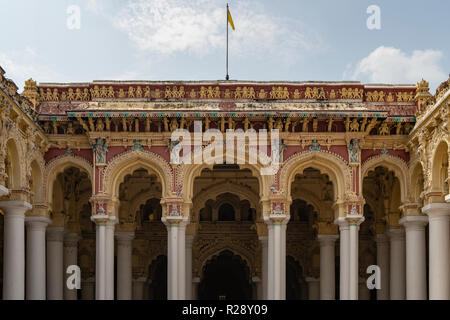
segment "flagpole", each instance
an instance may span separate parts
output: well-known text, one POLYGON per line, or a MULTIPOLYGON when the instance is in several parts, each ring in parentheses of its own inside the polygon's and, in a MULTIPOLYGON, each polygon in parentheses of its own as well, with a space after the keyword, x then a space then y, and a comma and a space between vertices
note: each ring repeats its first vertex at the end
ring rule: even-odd
POLYGON ((226 19, 226 80, 229 80, 228 65, 228 17, 229 7, 227 2, 226 19))

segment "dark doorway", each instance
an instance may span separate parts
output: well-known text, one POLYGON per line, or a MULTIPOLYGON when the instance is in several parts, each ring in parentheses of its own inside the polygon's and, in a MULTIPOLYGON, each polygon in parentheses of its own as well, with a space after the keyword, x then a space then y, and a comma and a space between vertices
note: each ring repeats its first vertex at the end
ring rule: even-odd
POLYGON ((221 221, 235 221, 235 211, 233 207, 229 204, 225 203, 227 204, 223 204, 219 209, 218 216, 218 220, 221 221))
POLYGON ((207 264, 204 268, 204 273, 203 280, 200 282, 198 290, 198 296, 199 300, 252 300, 252 287, 250 283, 250 274, 249 269, 245 261, 239 256, 235 255, 231 252, 226 250, 222 252, 211 260, 207 264))
POLYGON ((286 259, 286 300, 302 300, 306 296, 306 292, 304 292, 305 288, 305 282, 302 275, 303 271, 299 263, 291 256, 287 256, 286 259))
POLYGON ((167 256, 160 256, 149 266, 149 277, 151 281, 148 288, 149 296, 149 300, 167 300, 167 256))

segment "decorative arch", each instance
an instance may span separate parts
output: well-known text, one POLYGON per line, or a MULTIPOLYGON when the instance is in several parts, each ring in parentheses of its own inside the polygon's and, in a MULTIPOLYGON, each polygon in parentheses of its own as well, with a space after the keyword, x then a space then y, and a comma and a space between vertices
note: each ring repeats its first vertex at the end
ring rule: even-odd
MULTIPOLYGON (((210 161, 214 164, 194 164, 186 165, 184 164, 177 167, 177 187, 183 186, 182 190, 182 194, 183 198, 186 202, 190 202, 193 197, 193 187, 195 178, 201 175, 201 172, 205 169, 213 169, 216 160, 222 159, 222 157, 217 156, 210 161)), ((268 181, 270 176, 263 176, 260 174, 262 167, 256 164, 248 164, 246 159, 242 159, 242 158, 235 155, 234 159, 234 163, 242 162, 245 164, 238 164, 241 170, 245 169, 249 169, 254 177, 258 179, 258 181, 260 192, 260 196, 263 200, 268 197, 269 183, 268 181)), ((249 154, 246 152, 246 156, 249 154)))
POLYGON ((352 186, 352 175, 351 170, 346 161, 341 157, 333 153, 325 151, 318 152, 307 152, 297 153, 288 158, 279 172, 278 179, 280 186, 279 192, 287 195, 288 199, 291 199, 291 184, 297 174, 302 173, 304 169, 311 167, 319 170, 323 174, 328 174, 329 177, 333 184, 334 190, 335 201, 339 199, 345 199, 345 194, 350 193, 352 186))
POLYGON ((6 147, 6 153, 10 161, 11 169, 10 176, 11 174, 10 181, 11 185, 7 187, 10 189, 19 189, 26 185, 24 182, 25 178, 24 158, 22 149, 18 137, 12 137, 10 136, 7 140, 5 145, 6 147))
POLYGON ((449 144, 445 139, 441 138, 435 143, 432 151, 431 164, 431 184, 432 192, 449 192, 443 188, 448 177, 448 170, 449 144), (446 158, 447 160, 447 168, 443 167, 443 163, 446 158))
POLYGON ((363 179, 367 176, 369 171, 381 166, 385 167, 389 170, 394 172, 400 183, 401 193, 401 199, 402 203, 411 201, 410 186, 410 177, 407 163, 403 160, 397 157, 394 157, 390 155, 378 155, 372 157, 365 161, 362 165, 361 173, 363 179))
POLYGON ((30 163, 31 178, 32 184, 31 186, 30 184, 30 188, 33 193, 33 201, 31 201, 35 204, 40 203, 42 203, 44 198, 43 197, 42 188, 41 188, 43 180, 43 171, 41 166, 38 162, 37 160, 32 160, 30 163))
POLYGON ((424 181, 423 180, 421 185, 419 185, 420 179, 424 180, 424 170, 420 161, 415 161, 414 163, 410 164, 410 169, 409 171, 411 179, 411 189, 410 187, 411 196, 414 202, 418 203, 422 202, 421 196, 423 191, 424 191, 424 181))
POLYGON ((129 174, 138 169, 143 168, 149 171, 149 173, 155 173, 160 180, 162 187, 162 197, 170 196, 173 191, 173 170, 169 163, 156 153, 136 150, 137 151, 129 151, 119 154, 111 160, 103 172, 103 183, 102 185, 105 193, 110 195, 114 198, 118 198, 119 185, 127 174, 129 174))
MULTIPOLYGON (((85 171, 87 174, 92 184, 93 182, 92 176, 93 170, 92 164, 85 159, 81 157, 72 155, 65 155, 56 158, 49 162, 46 167, 44 172, 43 181, 43 195, 49 205, 52 203, 53 188, 53 184, 58 174, 63 172, 69 167, 75 167, 85 171)), ((94 190, 93 185, 91 190, 94 190)))

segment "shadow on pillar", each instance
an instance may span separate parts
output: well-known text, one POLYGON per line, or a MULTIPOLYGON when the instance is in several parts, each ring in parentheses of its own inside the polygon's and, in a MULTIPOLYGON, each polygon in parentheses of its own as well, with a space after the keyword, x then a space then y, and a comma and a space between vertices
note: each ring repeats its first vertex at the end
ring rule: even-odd
POLYGON ((149 267, 149 278, 147 282, 148 284, 147 288, 148 296, 150 300, 167 300, 167 256, 160 255, 157 259, 153 261, 149 267))
POLYGON ((305 280, 303 276, 303 269, 299 262, 292 257, 287 255, 286 260, 286 300, 307 300, 308 295, 306 291, 307 285, 305 280))
POLYGON ((338 245, 336 246, 335 265, 335 300, 340 300, 340 256, 338 255, 340 251, 338 245))

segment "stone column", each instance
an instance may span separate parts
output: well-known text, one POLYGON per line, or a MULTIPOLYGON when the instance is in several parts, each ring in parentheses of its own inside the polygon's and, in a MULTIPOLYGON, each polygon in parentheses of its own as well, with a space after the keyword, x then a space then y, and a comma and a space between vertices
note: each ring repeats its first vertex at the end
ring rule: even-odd
POLYGON ((267 226, 268 232, 268 262, 267 266, 268 270, 267 275, 267 300, 273 300, 274 276, 274 249, 273 230, 273 226, 274 225, 270 224, 267 226))
POLYGON ((63 300, 63 289, 65 285, 64 280, 64 275, 65 273, 63 260, 64 244, 64 227, 48 227, 47 230, 47 300, 63 300))
POLYGON ((115 219, 111 219, 106 223, 105 230, 105 240, 106 250, 105 248, 106 256, 105 258, 106 262, 105 264, 106 268, 106 280, 105 284, 106 296, 106 300, 114 300, 114 237, 115 223, 116 225, 115 219))
POLYGON ((381 289, 377 290, 377 300, 390 300, 390 287, 389 282, 390 278, 389 273, 389 264, 390 264, 389 260, 390 255, 389 246, 389 238, 384 234, 376 234, 377 252, 377 264, 380 268, 381 272, 381 289))
POLYGON ((263 300, 262 283, 260 278, 258 277, 252 277, 253 289, 253 300, 263 300))
POLYGON ((193 299, 192 294, 192 249, 194 238, 193 236, 187 234, 186 239, 186 251, 185 255, 186 261, 186 300, 191 300, 193 299))
POLYGON ((77 300, 77 289, 69 289, 67 286, 67 280, 69 275, 67 273, 67 268, 71 265, 78 265, 77 256, 78 258, 78 241, 82 238, 76 233, 66 233, 64 236, 64 254, 63 252, 64 266, 63 270, 64 276, 63 290, 64 296, 64 300, 77 300))
POLYGON ((134 232, 116 232, 117 246, 117 300, 131 300, 132 298, 132 242, 135 236, 134 232))
POLYGON ((425 206, 422 210, 422 212, 428 215, 429 221, 429 296, 430 300, 450 300, 450 269, 449 265, 450 257, 450 203, 433 203, 425 206))
POLYGON ((320 245, 320 300, 335 300, 335 242, 338 237, 337 235, 319 235, 318 238, 320 245))
POLYGON ((406 233, 406 296, 407 300, 427 300, 426 266, 426 242, 425 227, 428 222, 428 216, 406 216, 399 221, 404 226, 406 233))
POLYGON ((390 240, 390 300, 404 300, 406 295, 406 273, 405 275, 406 267, 405 232, 403 227, 390 227, 388 231, 389 236, 390 240))
POLYGON ((147 281, 144 281, 143 288, 143 296, 142 300, 151 300, 150 296, 150 292, 149 292, 152 285, 152 280, 148 279, 147 281))
POLYGON ((27 243, 26 258, 27 262, 26 267, 26 296, 27 300, 46 300, 46 249, 45 251, 46 241, 45 234, 47 225, 51 222, 49 218, 36 216, 34 217, 26 217, 27 237, 27 243))
POLYGON ((262 279, 261 283, 262 287, 262 300, 267 300, 267 292, 268 262, 268 236, 264 236, 259 238, 261 242, 262 258, 262 279))
POLYGON ((145 278, 140 278, 136 279, 133 279, 133 300, 143 300, 144 296, 144 287, 146 280, 145 278))
POLYGON ((347 220, 343 217, 342 217, 335 220, 335 224, 339 225, 340 237, 340 296, 340 300, 349 300, 349 229, 349 224, 347 220))
POLYGON ((82 280, 81 285, 81 299, 83 300, 87 300, 92 301, 90 300, 95 300, 95 279, 91 278, 84 280, 82 280))
POLYGON ((192 282, 193 290, 192 294, 193 300, 197 300, 199 299, 198 296, 198 288, 200 281, 201 280, 197 277, 195 277, 192 282))
POLYGON ((166 225, 168 233, 168 300, 185 300, 185 276, 186 272, 185 261, 185 229, 188 218, 180 216, 167 216, 162 219, 166 225))
POLYGON ((278 221, 274 221, 273 230, 273 245, 274 249, 273 256, 273 276, 274 274, 273 281, 273 300, 281 300, 282 290, 282 286, 281 282, 283 281, 281 267, 282 267, 281 260, 283 259, 281 246, 282 236, 281 234, 283 229, 282 224, 278 221))
POLYGON ((311 277, 305 278, 308 285, 308 294, 309 300, 319 300, 320 298, 320 279, 311 277))
POLYGON ((22 201, 0 201, 0 207, 4 212, 4 253, 3 257, 4 261, 3 272, 3 300, 24 300, 25 296, 25 234, 24 228, 25 212, 32 209, 32 207, 28 202, 22 201))
POLYGON ((109 220, 110 222, 109 216, 105 214, 92 215, 91 220, 96 223, 96 277, 95 275, 96 283, 96 300, 107 300, 106 291, 106 283, 107 279, 106 274, 106 225, 109 220))
POLYGON ((370 291, 367 286, 367 283, 365 278, 359 278, 359 300, 370 300, 370 291))
POLYGON ((268 268, 268 300, 285 300, 285 288, 286 283, 285 270, 283 270, 285 267, 286 254, 285 256, 286 226, 290 217, 283 213, 285 212, 273 211, 269 216, 264 218, 266 223, 268 226, 268 241, 269 250, 268 257, 269 261, 268 268))
POLYGON ((358 296, 359 268, 358 264, 359 262, 359 225, 364 221, 364 217, 360 215, 355 215, 349 214, 346 218, 349 223, 349 294, 348 299, 353 300, 358 300, 358 296))
POLYGON ((177 264, 178 272, 178 300, 185 300, 186 298, 186 243, 185 239, 186 229, 186 223, 180 223, 178 229, 178 266, 177 264))
POLYGON ((281 285, 281 295, 280 299, 285 301, 286 297, 286 242, 287 220, 286 220, 282 222, 281 237, 281 280, 282 278, 281 285))

